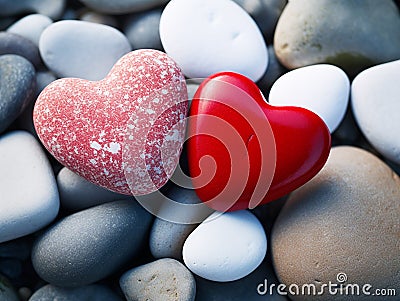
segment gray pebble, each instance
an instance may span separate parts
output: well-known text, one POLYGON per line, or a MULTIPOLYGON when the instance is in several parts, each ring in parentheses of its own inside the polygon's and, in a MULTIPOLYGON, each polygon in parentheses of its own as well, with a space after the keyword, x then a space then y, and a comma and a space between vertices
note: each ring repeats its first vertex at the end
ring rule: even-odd
POLYGON ((25 13, 36 13, 40 14, 45 15, 53 19, 60 17, 64 9, 66 0, 22 0, 14 1, 4 0, 0 0, 0 5, 1 9, 0 12, 0 16, 8 16, 17 15, 25 13))
POLYGON ((125 23, 124 32, 126 36, 131 44, 134 50, 139 49, 156 49, 161 50, 163 49, 160 38, 159 31, 159 27, 162 10, 160 9, 157 9, 133 15, 127 19, 125 23))
POLYGON ((116 28, 118 27, 118 23, 117 18, 114 17, 109 15, 102 14, 98 12, 90 11, 85 9, 85 11, 80 14, 79 19, 80 20, 88 22, 96 23, 111 26, 116 28))
POLYGON ((154 7, 160 6, 170 1, 171 0, 115 0, 111 1, 107 0, 80 0, 83 4, 92 9, 101 12, 108 14, 124 14, 136 12, 145 10, 154 7))
POLYGON ((0 32, 0 55, 7 54, 13 54, 21 56, 25 58, 31 62, 37 69, 42 65, 42 61, 40 56, 38 47, 34 43, 28 39, 22 36, 13 33, 7 32, 0 32))
POLYGON ((40 236, 34 244, 32 252, 32 261, 34 268, 40 277, 51 284, 64 287, 75 287, 93 283, 106 277, 120 268, 124 263, 138 255, 142 247, 146 243, 147 233, 152 219, 150 214, 135 201, 125 200, 100 205, 79 212, 66 217, 55 224, 40 236))
POLYGON ((133 197, 120 194, 110 191, 94 184, 81 177, 67 168, 65 167, 57 174, 57 180, 60 196, 61 205, 65 208, 76 211, 102 204, 108 202, 130 198, 134 202, 133 197))
POLYGON ((189 270, 184 265, 178 261, 170 258, 165 258, 137 267, 126 272, 120 279, 120 285, 128 301, 144 301, 148 300, 177 301, 195 301, 196 284, 193 276, 189 270))
POLYGON ((50 284, 44 286, 38 290, 30 297, 29 301, 57 301, 55 300, 64 301, 122 301, 122 299, 106 286, 97 284, 93 285, 84 286, 76 288, 67 288, 57 287, 50 284))
POLYGON ((33 100, 35 95, 36 80, 35 75, 35 70, 32 64, 24 58, 16 55, 2 55, 0 58, 0 100, 1 98, 0 107, 0 133, 4 131, 22 112, 33 100))

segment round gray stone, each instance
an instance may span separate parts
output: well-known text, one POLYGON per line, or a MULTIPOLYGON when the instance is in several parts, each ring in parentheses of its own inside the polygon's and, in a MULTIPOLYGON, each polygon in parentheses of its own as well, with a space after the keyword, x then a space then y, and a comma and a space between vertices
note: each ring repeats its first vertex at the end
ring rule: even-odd
POLYGON ((133 15, 126 20, 125 25, 123 30, 129 41, 134 49, 156 49, 161 50, 163 49, 160 38, 159 31, 159 27, 162 10, 160 9, 156 9, 133 15))
POLYGON ((400 25, 399 10, 392 0, 366 0, 362 1, 350 0, 297 0, 290 1, 282 13, 277 25, 274 38, 274 46, 278 58, 287 68, 291 69, 318 63, 329 63, 339 66, 352 76, 370 66, 400 58, 400 25))
POLYGON ((32 64, 24 58, 17 55, 2 55, 0 58, 0 133, 7 129, 7 128, 22 112, 33 100, 35 96, 36 81, 35 74, 35 70, 32 64))
MULTIPOLYGON (((332 148, 330 156, 325 166, 315 178, 291 194, 274 225, 271 240, 272 253, 275 270, 280 281, 286 285, 297 284, 301 286, 305 284, 314 284, 320 291, 323 284, 333 283, 338 284, 337 277, 339 273, 347 274, 347 284, 369 284, 374 288, 392 288, 400 291, 400 259, 399 255, 400 211, 400 178, 382 161, 367 151, 355 147, 341 146, 332 148)), ((326 289, 324 294, 313 297, 313 300, 370 300, 371 296, 363 295, 357 296, 340 294, 332 295, 326 289)), ((309 295, 290 296, 292 300, 311 300, 309 295)))
POLYGON ((128 301, 141 301, 152 300, 175 301, 195 301, 196 283, 194 278, 191 273, 183 264, 176 260, 168 258, 164 258, 135 268, 128 271, 120 278, 120 285, 128 301))
POLYGON ((115 0, 111 1, 107 0, 80 0, 83 4, 92 9, 96 11, 102 12, 108 14, 124 14, 136 12, 163 5, 169 2, 171 0, 115 0))
POLYGON ((57 287, 49 284, 44 286, 38 290, 30 297, 29 301, 53 301, 57 300, 62 301, 122 301, 122 299, 109 288, 103 285, 99 285, 99 284, 84 286, 76 288, 67 288, 57 287))
POLYGON ((0 16, 6 16, 19 15, 25 13, 36 13, 40 14, 45 15, 53 19, 60 17, 64 9, 66 0, 22 0, 14 1, 4 0, 0 0, 0 5, 1 9, 0 12, 0 16))
POLYGON ((125 263, 139 254, 140 250, 146 243, 147 234, 152 220, 152 216, 135 201, 129 200, 124 200, 104 204, 84 210, 66 217, 55 224, 41 235, 34 244, 32 252, 32 262, 35 270, 42 279, 54 285, 64 287, 75 287, 90 284, 106 277, 120 268, 125 263))
POLYGON ((17 34, 26 38, 33 42, 37 46, 38 46, 41 34, 49 25, 54 22, 48 17, 44 15, 38 14, 32 14, 27 16, 26 16, 16 22, 7 29, 7 31, 12 33, 17 34))

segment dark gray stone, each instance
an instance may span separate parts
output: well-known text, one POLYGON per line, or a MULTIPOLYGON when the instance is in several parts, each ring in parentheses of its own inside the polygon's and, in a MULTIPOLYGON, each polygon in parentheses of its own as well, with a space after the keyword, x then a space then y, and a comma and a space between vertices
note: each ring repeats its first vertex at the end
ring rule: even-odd
POLYGON ((65 288, 57 287, 49 284, 44 286, 38 290, 30 297, 29 301, 53 301, 57 300, 64 301, 122 301, 122 299, 109 288, 103 285, 98 285, 98 284, 79 287, 77 288, 65 288))
POLYGON ((7 54, 13 54, 21 56, 25 58, 31 62, 37 69, 42 65, 42 61, 40 56, 38 47, 34 43, 28 39, 22 36, 9 32, 0 32, 0 55, 7 54))
POLYGON ((19 277, 21 275, 22 271, 22 264, 20 260, 10 258, 4 259, 0 259, 0 273, 4 275, 10 279, 15 279, 19 277))
POLYGON ((30 62, 24 58, 16 55, 4 55, 0 57, 0 133, 4 131, 22 112, 33 100, 35 93, 36 81, 34 68, 30 62))
POLYGON ((124 14, 136 12, 145 10, 154 7, 160 6, 170 1, 171 0, 115 0, 111 1, 107 0, 80 0, 83 4, 92 9, 96 11, 102 12, 108 14, 124 14))
POLYGON ((9 280, 2 275, 0 273, 0 300, 3 301, 19 301, 19 299, 15 291, 15 290, 9 280))
POLYGON ((159 31, 159 27, 162 10, 160 9, 156 9, 154 10, 148 11, 130 16, 125 23, 124 32, 134 50, 139 49, 156 49, 161 50, 163 49, 160 38, 159 31))
POLYGON ((32 252, 32 263, 39 276, 51 284, 63 287, 75 287, 90 284, 106 277, 117 270, 125 263, 139 254, 141 248, 145 245, 148 231, 153 217, 135 201, 125 200, 104 204, 88 209, 79 212, 64 218, 43 233, 34 244, 32 252))
POLYGON ((191 273, 183 264, 176 260, 168 258, 164 258, 135 268, 128 271, 120 278, 120 285, 128 301, 141 301, 152 300, 175 301, 194 301, 195 297, 196 287, 195 279, 191 273))
POLYGON ((16 1, 4 0, 0 0, 0 16, 9 16, 18 15, 26 13, 37 13, 45 15, 53 19, 56 19, 61 16, 65 6, 65 0, 20 0, 16 1))

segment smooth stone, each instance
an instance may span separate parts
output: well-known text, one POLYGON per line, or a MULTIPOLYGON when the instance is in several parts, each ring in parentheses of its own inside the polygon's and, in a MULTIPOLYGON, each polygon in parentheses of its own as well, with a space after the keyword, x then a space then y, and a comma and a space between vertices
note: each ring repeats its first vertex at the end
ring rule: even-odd
POLYGON ((215 73, 223 71, 233 71, 246 76, 255 81, 259 80, 265 72, 268 64, 268 52, 263 36, 253 19, 237 4, 229 0, 171 0, 163 11, 160 22, 160 35, 163 46, 167 54, 171 56, 181 67, 185 75, 190 78, 205 78, 215 73))
POLYGON ((130 198, 134 202, 133 197, 116 193, 96 185, 81 177, 64 166, 57 176, 57 180, 60 196, 61 206, 70 210, 76 211, 99 205, 108 202, 130 198))
POLYGON ((123 300, 109 288, 103 285, 96 284, 74 288, 66 288, 54 286, 50 284, 47 284, 39 289, 30 297, 29 301, 53 301, 57 300, 64 301, 121 301, 123 300))
POLYGON ((19 299, 15 290, 9 280, 2 275, 0 273, 0 300, 3 301, 19 301, 19 299))
POLYGON ((59 197, 56 183, 52 169, 44 151, 36 139, 29 133, 22 131, 14 131, 0 136, 0 190, 2 194, 0 201, 0 242, 11 240, 34 232, 42 228, 52 222, 57 215, 59 207, 59 197))
POLYGON ((367 139, 380 154, 398 164, 400 163, 400 120, 398 116, 400 109, 400 87, 399 83, 400 75, 400 60, 392 62, 375 66, 364 71, 357 76, 352 83, 351 92, 352 101, 351 99, 352 110, 356 120, 361 130, 367 139))
POLYGON ((21 56, 25 58, 31 62, 36 68, 40 67, 42 65, 42 61, 40 56, 38 47, 34 43, 28 39, 22 36, 13 33, 7 32, 0 32, 0 55, 9 54, 13 54, 21 56))
POLYGON ((340 0, 336 1, 326 0, 297 0, 290 1, 282 13, 277 25, 274 38, 274 46, 278 58, 287 68, 292 69, 318 63, 328 63, 336 65, 345 70, 349 75, 354 76, 362 70, 373 65, 399 59, 400 55, 400 24, 399 11, 395 4, 392 0, 383 0, 378 3, 374 0, 364 0, 361 6, 357 1, 340 0))
POLYGON ((160 300, 167 301, 194 301, 196 292, 196 283, 194 277, 190 272, 183 264, 176 260, 168 258, 164 258, 132 269, 123 274, 120 280, 120 284, 121 288, 124 293, 127 300, 132 301, 160 300))
POLYGON ((196 276, 196 301, 219 301, 223 300, 236 301, 266 301, 264 300, 273 301, 288 301, 286 297, 277 294, 276 290, 270 295, 268 291, 264 294, 264 290, 268 289, 269 285, 276 284, 275 288, 279 284, 275 275, 270 261, 264 260, 257 269, 247 276, 239 280, 228 282, 215 282, 196 276), (258 286, 260 293, 257 291, 258 286), (267 287, 265 287, 265 283, 267 283, 267 287))
POLYGON ((187 267, 194 273, 203 278, 214 281, 224 282, 237 280, 246 276, 255 270, 261 263, 265 256, 267 248, 267 240, 263 227, 257 218, 251 212, 244 210, 239 211, 221 213, 216 212, 211 215, 192 232, 186 240, 183 247, 183 259, 187 267))
POLYGON ((327 125, 331 133, 337 128, 344 117, 348 105, 350 90, 350 82, 345 72, 336 66, 325 64, 318 64, 297 69, 286 73, 276 80, 271 88, 268 99, 269 103, 275 106, 295 106, 305 108, 315 113, 321 117, 327 125))
POLYGON ((233 0, 249 13, 249 15, 253 18, 263 34, 266 38, 268 42, 273 40, 273 37, 276 25, 281 14, 288 1, 286 0, 233 0))
POLYGON ((54 22, 48 17, 44 15, 38 14, 32 14, 27 16, 26 16, 16 22, 7 29, 7 32, 17 34, 26 38, 33 42, 37 47, 39 44, 40 36, 45 29, 54 22))
POLYGON ((115 0, 111 1, 105 0, 80 0, 83 4, 92 9, 96 11, 102 12, 108 14, 124 14, 136 12, 146 10, 154 7, 159 6, 166 4, 169 0, 115 0))
MULTIPOLYGON (((185 241, 189 235, 198 225, 198 223, 186 223, 188 224, 170 222, 161 218, 156 218, 151 229, 149 242, 151 254, 156 258, 174 258, 182 261, 182 249, 185 241)), ((197 204, 201 203, 194 190, 182 188, 175 186, 165 194, 172 200, 184 204, 197 204)))
POLYGON ((136 201, 124 200, 104 204, 75 213, 62 219, 39 236, 32 249, 32 261, 34 269, 40 277, 51 284, 62 287, 75 287, 90 284, 98 281, 117 271, 125 263, 139 254, 142 247, 146 243, 147 235, 152 219, 150 214, 141 207, 136 201))
POLYGON ((113 27, 118 28, 118 21, 115 17, 108 15, 107 15, 92 11, 85 11, 79 16, 79 20, 100 24, 101 24, 113 27))
POLYGON ((29 61, 22 57, 17 55, 0 55, 0 97, 1 101, 0 110, 0 133, 6 130, 7 128, 22 112, 33 100, 35 96, 36 81, 35 74, 35 70, 33 66, 29 61))
MULTIPOLYGON (((347 146, 333 147, 326 165, 318 175, 309 182, 291 194, 274 225, 271 244, 274 267, 278 277, 283 284, 315 284, 319 289, 322 284, 337 283, 337 273, 346 273, 348 284, 369 284, 374 288, 387 288, 400 289, 399 227, 400 205, 400 179, 384 162, 365 150, 347 146)), ((334 294, 324 293, 315 300, 355 300, 353 295, 334 294)), ((291 300, 309 300, 309 296, 291 296, 291 300)), ((361 296, 356 300, 370 300, 371 296, 361 296)))
POLYGON ((39 44, 39 50, 44 62, 50 70, 60 77, 75 77, 90 80, 99 80, 104 78, 109 72, 113 66, 120 58, 131 50, 129 42, 125 36, 115 28, 105 25, 82 21, 72 20, 65 20, 54 23, 46 28, 41 37, 39 44))
POLYGON ((160 38, 159 29, 160 20, 162 12, 162 9, 155 9, 153 10, 147 11, 139 14, 135 14, 129 17, 125 22, 124 30, 123 31, 131 44, 133 49, 154 49, 163 50, 160 38))
POLYGON ((19 15, 25 13, 36 13, 44 15, 49 17, 53 19, 56 19, 60 17, 64 9, 66 0, 22 0, 14 1, 4 0, 0 0, 0 5, 1 9, 0 12, 0 16, 6 16, 19 15))

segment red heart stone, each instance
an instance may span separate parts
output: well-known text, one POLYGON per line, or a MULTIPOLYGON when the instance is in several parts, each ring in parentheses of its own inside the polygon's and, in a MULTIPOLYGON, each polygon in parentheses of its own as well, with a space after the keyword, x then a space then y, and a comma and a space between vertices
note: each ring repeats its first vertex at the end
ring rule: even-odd
POLYGON ((244 76, 230 72, 222 72, 207 78, 199 87, 191 104, 188 134, 188 151, 189 169, 193 184, 200 199, 214 209, 221 211, 230 211, 251 208, 274 200, 294 190, 309 181, 324 165, 329 154, 331 138, 328 128, 319 116, 308 110, 297 107, 275 107, 268 104, 256 84, 244 76))
POLYGON ((175 62, 164 53, 154 50, 138 50, 127 54, 116 63, 106 78, 96 82, 72 78, 66 78, 55 81, 45 88, 39 96, 34 109, 34 121, 36 130, 40 139, 49 152, 64 165, 81 176, 94 183, 119 193, 139 195, 152 192, 166 183, 179 161, 179 157, 184 137, 184 123, 188 108, 186 86, 182 72, 175 62))

